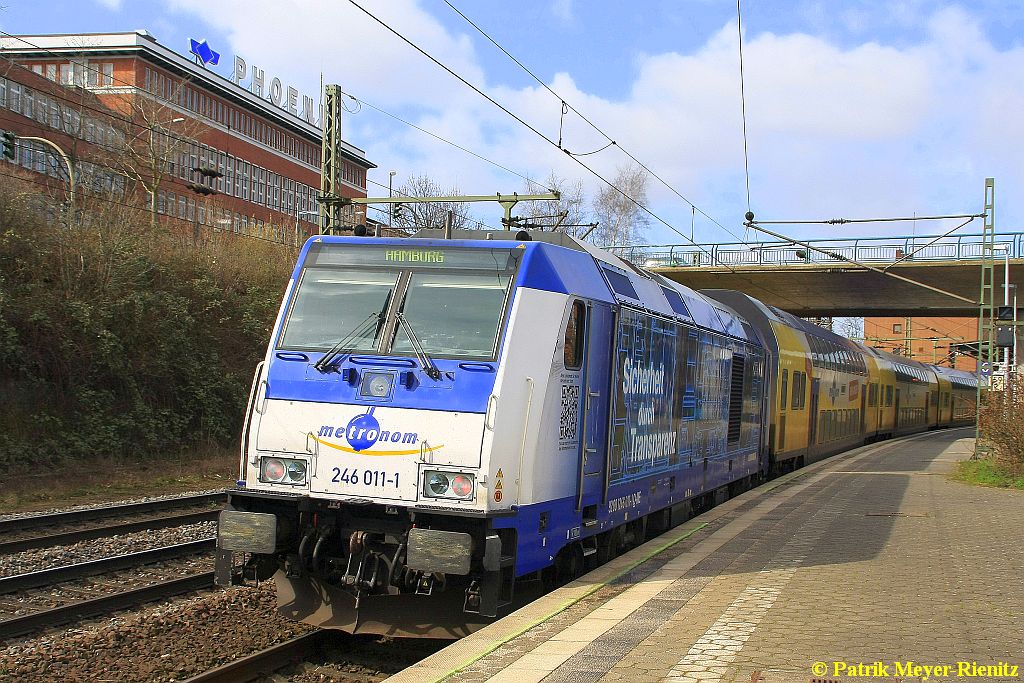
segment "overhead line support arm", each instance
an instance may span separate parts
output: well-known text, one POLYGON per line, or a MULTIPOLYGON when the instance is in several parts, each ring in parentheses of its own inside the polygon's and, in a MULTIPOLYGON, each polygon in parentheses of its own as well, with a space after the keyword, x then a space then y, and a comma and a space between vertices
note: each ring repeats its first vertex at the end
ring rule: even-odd
POLYGON ((358 198, 336 197, 323 197, 319 200, 325 204, 353 205, 386 204, 441 203, 459 203, 497 201, 503 208, 505 213, 503 223, 507 230, 511 229, 512 219, 511 212, 513 207, 520 201, 541 201, 545 200, 558 201, 561 193, 557 192, 519 195, 518 193, 508 194, 497 193, 493 195, 465 195, 430 197, 374 197, 358 198))

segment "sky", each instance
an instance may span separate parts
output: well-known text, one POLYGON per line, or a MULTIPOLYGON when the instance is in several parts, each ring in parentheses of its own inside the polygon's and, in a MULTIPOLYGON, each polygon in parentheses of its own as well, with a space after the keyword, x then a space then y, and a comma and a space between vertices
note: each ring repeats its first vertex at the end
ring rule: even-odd
MULTIPOLYGON (((525 192, 523 176, 542 180, 553 173, 595 195, 603 182, 550 140, 609 180, 629 161, 623 149, 653 171, 647 205, 656 216, 642 241, 651 244, 685 243, 692 234, 699 243, 772 240, 743 229, 743 214, 749 209, 761 220, 809 220, 981 213, 986 176, 996 178, 996 230, 1008 233, 1024 226, 1024 1, 975 0, 961 4, 919 0, 744 0, 742 13, 749 194, 747 201, 736 2, 729 0, 521 0, 449 1, 557 94, 553 95, 442 0, 356 0, 368 11, 515 115, 519 121, 444 70, 347 0, 57 0, 0 0, 0 30, 13 34, 112 32, 146 28, 162 44, 187 56, 190 38, 204 39, 223 56, 217 71, 229 77, 237 54, 305 94, 317 95, 321 82, 337 83, 365 104, 348 103, 342 135, 379 167, 370 172, 369 195, 386 195, 390 171, 396 171, 395 186, 411 176, 426 175, 465 194, 525 192), (516 173, 498 168, 377 111, 410 121, 516 173), (617 144, 599 151, 608 140, 575 112, 561 116, 563 99, 617 144)), ((772 228, 796 238, 838 239, 864 236, 940 234, 960 221, 852 225, 790 225, 772 228)), ((480 204, 472 213, 496 226, 500 207, 480 204)), ((979 219, 962 232, 981 232, 979 219)))

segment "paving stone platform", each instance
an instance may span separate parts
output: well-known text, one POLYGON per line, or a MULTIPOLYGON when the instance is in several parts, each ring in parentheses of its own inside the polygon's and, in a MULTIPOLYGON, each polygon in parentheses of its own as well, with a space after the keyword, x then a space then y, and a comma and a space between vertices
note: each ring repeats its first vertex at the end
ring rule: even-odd
POLYGON ((388 683, 506 683, 670 682, 675 683, 881 681, 1021 681, 1024 670, 1024 492, 975 487, 948 480, 946 474, 973 451, 973 428, 934 432, 864 447, 803 468, 723 504, 388 679, 388 683))

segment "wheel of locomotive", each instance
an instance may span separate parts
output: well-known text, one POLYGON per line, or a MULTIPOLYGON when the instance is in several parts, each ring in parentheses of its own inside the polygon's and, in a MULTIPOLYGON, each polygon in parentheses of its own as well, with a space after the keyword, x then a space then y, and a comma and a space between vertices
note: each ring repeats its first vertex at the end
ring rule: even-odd
POLYGON ((621 527, 617 527, 600 535, 597 541, 597 552, 594 556, 596 565, 600 566, 608 562, 619 554, 619 547, 621 543, 621 527))
POLYGON ((542 571, 542 580, 547 591, 566 584, 582 575, 585 571, 585 558, 582 545, 577 542, 564 547, 556 556, 554 565, 542 571))

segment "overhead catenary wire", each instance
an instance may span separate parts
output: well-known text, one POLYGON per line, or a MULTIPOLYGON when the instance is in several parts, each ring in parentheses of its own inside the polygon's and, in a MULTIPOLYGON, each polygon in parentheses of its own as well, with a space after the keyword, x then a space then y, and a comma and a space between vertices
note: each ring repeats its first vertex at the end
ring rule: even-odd
POLYGON ((984 218, 986 214, 959 214, 927 216, 870 218, 856 219, 835 218, 831 219, 793 220, 749 220, 748 223, 752 225, 800 225, 819 224, 838 225, 854 223, 899 222, 908 222, 924 220, 968 219, 984 218))
MULTIPOLYGON (((653 218, 664 225, 685 238, 684 234, 645 206, 619 188, 567 151, 558 147, 557 142, 527 122, 496 100, 395 29, 354 0, 347 0, 354 6, 384 28, 475 92, 493 104, 523 126, 554 147, 560 149, 589 172, 653 218)), ((711 254, 699 245, 694 245, 703 250, 710 258, 711 254)))
MULTIPOLYGON (((432 61, 451 75, 489 101, 525 127, 549 143, 559 148, 592 174, 653 218, 696 246, 707 255, 712 256, 707 250, 632 197, 578 159, 569 151, 561 147, 547 136, 515 114, 461 76, 409 40, 368 11, 353 0, 348 0, 358 9, 432 61)), ((629 152, 623 148, 624 153, 642 168, 691 206, 692 211, 697 211, 734 237, 739 238, 722 224, 695 205, 629 152)), ((614 144, 614 141, 577 110, 572 108, 575 113, 614 144)), ((797 302, 779 293, 750 282, 756 288, 776 295, 793 303, 797 302)), ((0 31, 0 34, 21 40, 28 45, 32 44, 8 33, 0 31)), ((194 142, 189 139, 176 136, 165 131, 170 137, 189 142, 194 142)), ((727 264, 721 264, 733 273, 738 272, 727 264)), ((132 87, 135 85, 116 78, 113 79, 132 87)), ((141 128, 148 128, 141 124, 130 122, 141 128)), ((116 202, 122 205, 137 208, 132 205, 116 202)), ((85 68, 99 71, 86 64, 85 68)), ((110 112, 102 111, 103 115, 110 116, 110 112)), ((82 106, 99 112, 97 108, 82 106)), ((279 243, 273 240, 264 240, 270 242, 279 243)), ((39 46, 33 46, 40 50, 39 46)))
MULTIPOLYGON (((746 91, 743 76, 743 22, 742 13, 739 9, 739 0, 736 0, 736 29, 737 45, 739 45, 739 111, 743 124, 743 177, 746 182, 746 211, 750 212, 751 208, 751 161, 746 140, 746 91)), ((742 237, 750 237, 750 228, 742 237)))
MULTIPOLYGON (((716 219, 697 206, 660 175, 655 172, 593 122, 581 112, 570 104, 559 94, 514 56, 483 29, 448 0, 444 0, 447 5, 477 31, 524 71, 543 88, 559 100, 561 108, 561 118, 564 119, 565 114, 571 111, 609 142, 603 149, 614 145, 633 162, 689 206, 731 236, 745 244, 746 242, 716 219)), ((558 147, 572 157, 576 155, 562 146, 562 123, 560 119, 558 147)))
MULTIPOLYGON (((529 183, 540 185, 528 177, 501 164, 426 129, 423 128, 397 115, 387 111, 373 104, 359 98, 351 94, 343 92, 344 96, 349 98, 376 111, 449 145, 458 149, 472 156, 521 179, 529 183)), ((545 188, 552 192, 552 188, 545 188)))
MULTIPOLYGON (((471 89, 476 92, 547 142, 558 149, 557 143, 513 113, 439 60, 414 43, 408 38, 353 0, 348 1, 377 23, 471 89)), ((660 223, 688 241, 712 260, 714 256, 703 246, 690 239, 680 230, 624 191, 578 158, 566 152, 570 158, 614 191, 660 223)), ((753 288, 769 293, 794 305, 799 303, 780 292, 769 289, 739 274, 737 270, 728 264, 721 263, 720 265, 748 282, 753 288)), ((684 198, 684 200, 703 215, 710 217, 698 207, 684 198)), ((637 160, 638 164, 649 171, 646 167, 637 160)), ((739 239, 735 234, 725 229, 730 234, 739 239)))

